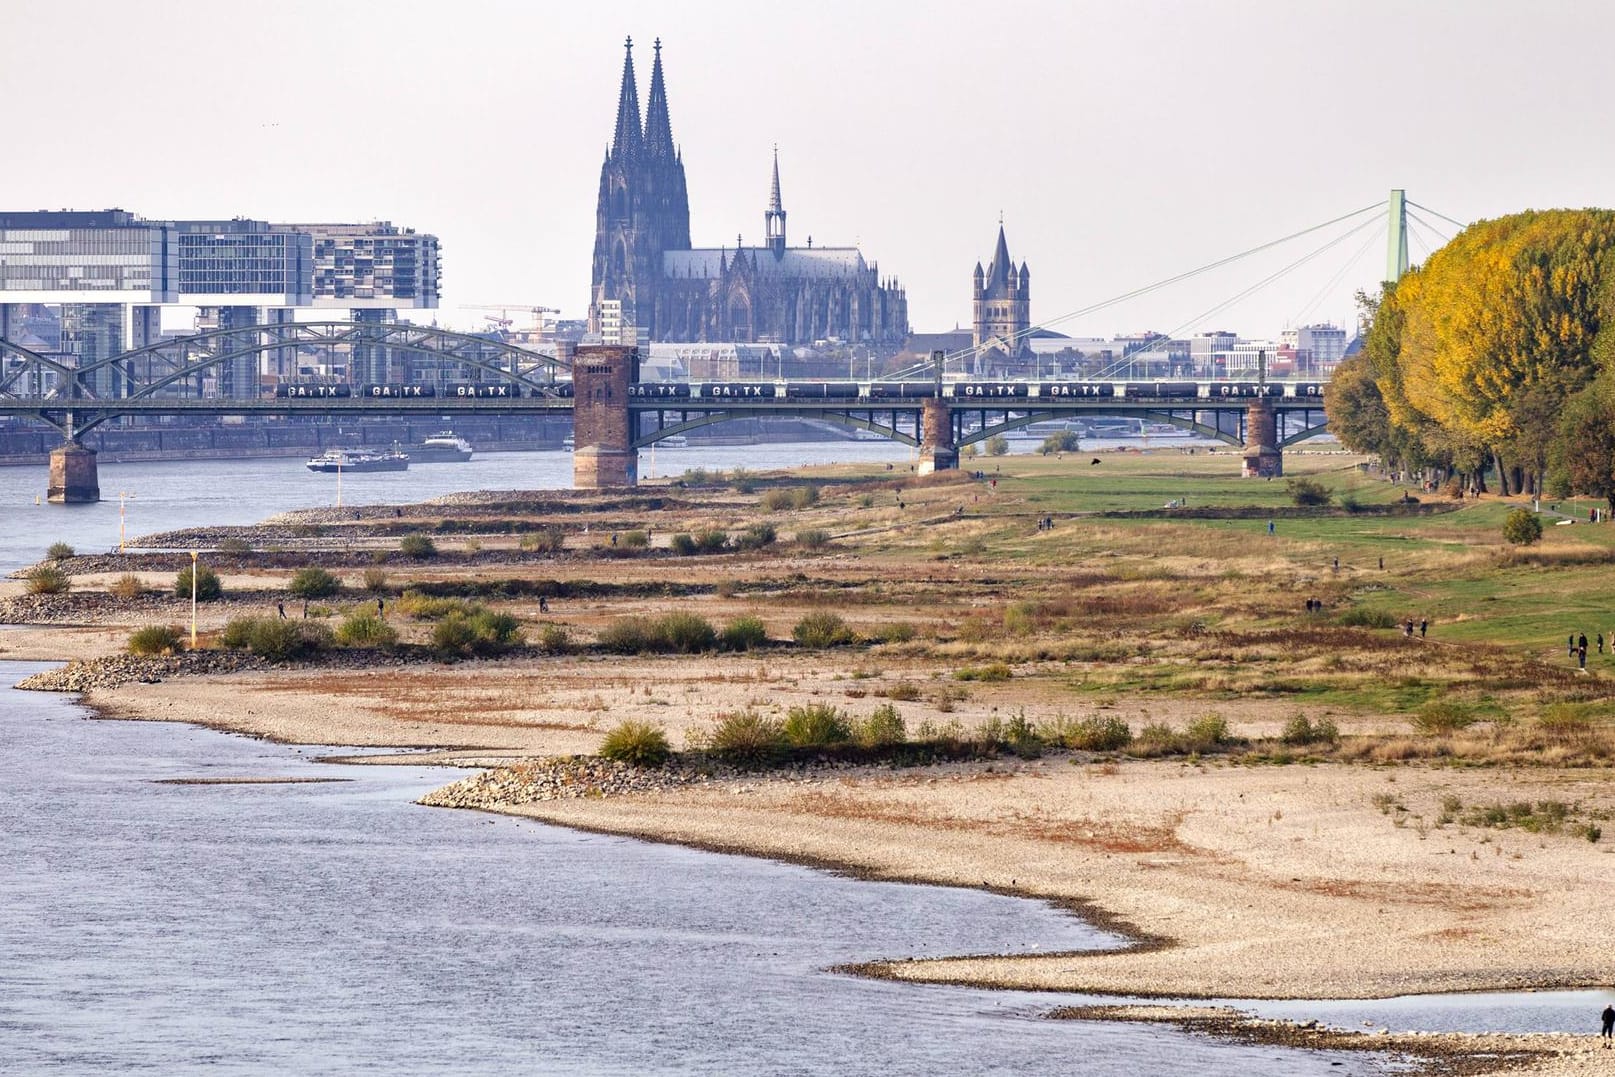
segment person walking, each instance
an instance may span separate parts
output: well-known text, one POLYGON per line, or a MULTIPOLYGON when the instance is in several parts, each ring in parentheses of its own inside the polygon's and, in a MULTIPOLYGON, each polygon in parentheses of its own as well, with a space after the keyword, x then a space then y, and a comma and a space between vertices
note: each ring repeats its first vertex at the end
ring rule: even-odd
POLYGON ((284 620, 286 619, 286 615, 283 601, 277 601, 277 608, 279 619, 284 620))
POLYGON ((1574 657, 1576 644, 1575 639, 1575 635, 1572 633, 1567 639, 1567 657, 1574 657))
POLYGON ((383 619, 385 618, 385 602, 384 597, 378 595, 376 602, 378 618, 383 619))
POLYGON ((1598 632, 1596 637, 1597 653, 1601 654, 1604 653, 1604 636, 1602 632, 1598 632))
POLYGON ((1583 636, 1583 641, 1578 648, 1577 654, 1578 660, 1578 668, 1584 671, 1586 667, 1587 647, 1583 636))
POLYGON ((1427 632, 1428 622, 1427 618, 1421 618, 1419 625, 1419 634, 1421 639, 1426 638, 1427 632))
POLYGON ((1601 1015, 1601 1037, 1604 1041, 1603 1048, 1610 1049, 1612 1038, 1615 1038, 1615 1005, 1606 1005, 1601 1015))
POLYGON ((1273 520, 1269 520, 1267 524, 1267 531, 1269 535, 1273 535, 1275 532, 1275 523, 1273 520))

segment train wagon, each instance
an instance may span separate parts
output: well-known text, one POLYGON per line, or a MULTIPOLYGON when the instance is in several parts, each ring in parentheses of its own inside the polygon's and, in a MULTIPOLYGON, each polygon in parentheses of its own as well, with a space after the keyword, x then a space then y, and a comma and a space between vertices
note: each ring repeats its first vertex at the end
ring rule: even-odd
POLYGON ((936 397, 936 385, 934 381, 890 381, 867 383, 867 394, 868 399, 881 400, 928 399, 936 397))

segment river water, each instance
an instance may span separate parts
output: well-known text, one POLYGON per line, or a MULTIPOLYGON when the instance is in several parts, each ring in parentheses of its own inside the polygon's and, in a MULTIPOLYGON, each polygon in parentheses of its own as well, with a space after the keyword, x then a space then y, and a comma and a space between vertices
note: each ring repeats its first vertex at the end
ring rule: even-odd
MULTIPOLYGON (((89 720, 69 698, 0 689, 0 804, 5 822, 0 885, 0 1068, 6 1074, 208 1073, 233 1074, 643 1073, 1034 1074, 1244 1073, 1269 1075, 1388 1072, 1376 1058, 1222 1044, 1161 1027, 1043 1020, 1066 996, 885 984, 826 971, 837 963, 880 957, 1073 950, 1108 944, 1104 935, 1041 903, 946 888, 863 882, 804 868, 569 831, 502 817, 418 807, 410 800, 453 776, 437 768, 316 764, 320 749, 300 749, 171 724, 89 720), (320 783, 170 784, 174 779, 333 778, 320 783)), ((0 662, 0 681, 9 684, 39 666, 0 662)))

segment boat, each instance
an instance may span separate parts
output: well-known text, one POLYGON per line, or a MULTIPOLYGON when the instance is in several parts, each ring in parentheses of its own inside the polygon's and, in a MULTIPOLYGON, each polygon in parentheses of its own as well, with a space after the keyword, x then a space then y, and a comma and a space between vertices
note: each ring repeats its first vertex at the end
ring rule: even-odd
POLYGON ((653 447, 666 449, 681 448, 686 448, 689 444, 688 440, 684 435, 674 434, 660 439, 653 443, 653 447))
POLYGON ((564 450, 569 452, 574 451, 575 445, 575 439, 574 435, 569 433, 563 440, 562 446, 564 450))
POLYGON ((311 472, 322 473, 400 471, 408 469, 410 456, 397 450, 379 450, 367 448, 339 448, 329 450, 309 460, 306 465, 311 472))
POLYGON ((409 450, 408 456, 411 463, 462 462, 472 460, 473 448, 467 440, 456 435, 451 431, 442 431, 433 434, 409 450))

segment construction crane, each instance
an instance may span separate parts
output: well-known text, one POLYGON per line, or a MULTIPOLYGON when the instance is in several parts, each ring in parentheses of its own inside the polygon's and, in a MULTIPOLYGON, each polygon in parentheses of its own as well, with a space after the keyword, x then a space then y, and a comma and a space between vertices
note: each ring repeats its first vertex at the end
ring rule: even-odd
POLYGON ((543 314, 548 313, 560 313, 559 309, 545 306, 516 303, 506 304, 465 304, 463 308, 468 309, 499 312, 499 316, 485 315, 485 320, 502 332, 509 332, 514 320, 509 316, 511 311, 532 313, 537 329, 542 330, 544 323, 543 314))

